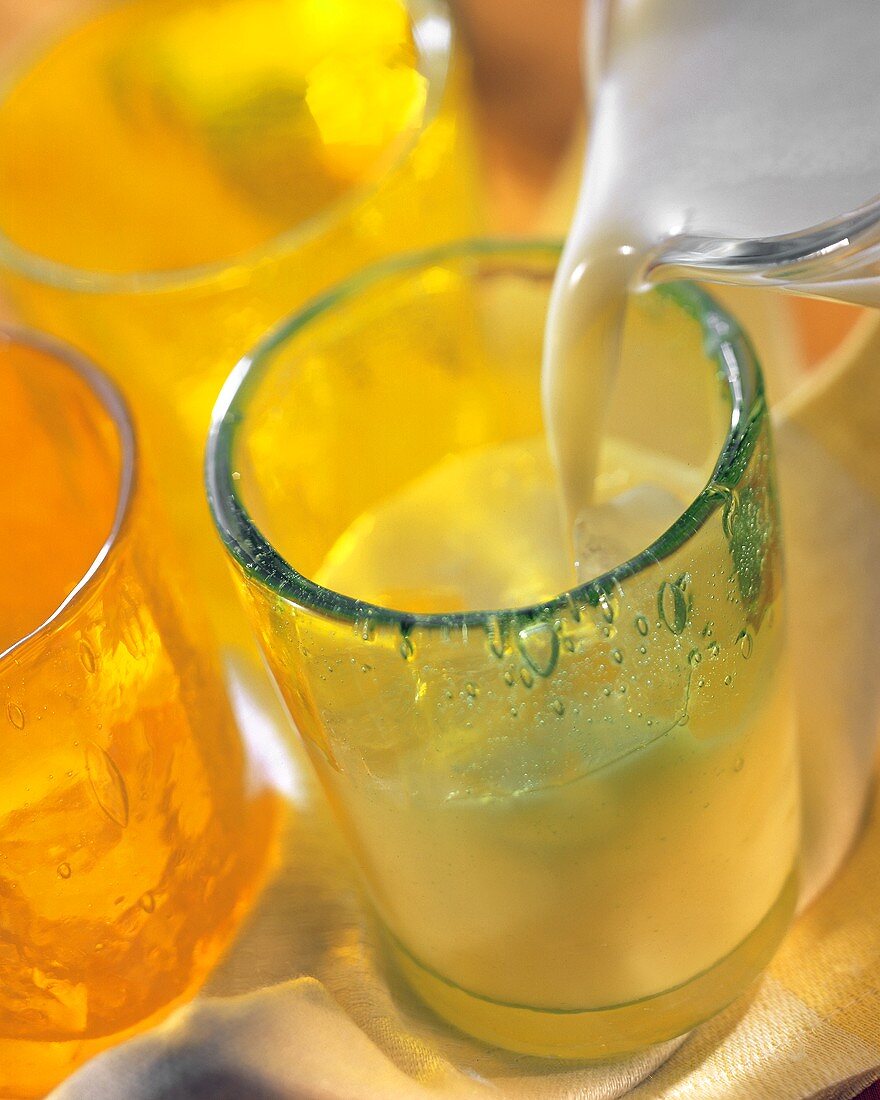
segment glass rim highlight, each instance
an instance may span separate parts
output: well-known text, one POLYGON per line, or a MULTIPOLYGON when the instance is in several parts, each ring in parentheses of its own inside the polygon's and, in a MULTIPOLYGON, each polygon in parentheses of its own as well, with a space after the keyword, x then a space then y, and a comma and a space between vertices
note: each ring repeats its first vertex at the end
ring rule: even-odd
POLYGON ((127 405, 118 389, 89 359, 64 343, 30 329, 0 324, 0 347, 15 345, 31 349, 49 356, 84 382, 92 397, 110 417, 116 432, 120 450, 119 475, 116 504, 110 529, 85 572, 52 612, 27 633, 0 652, 0 667, 26 645, 55 627, 66 616, 71 613, 105 569, 109 558, 127 524, 136 483, 137 448, 133 425, 127 405))
POLYGON ((238 565, 277 597, 327 617, 353 623, 367 616, 373 623, 430 629, 456 629, 483 626, 493 617, 512 614, 527 622, 570 607, 575 600, 595 607, 625 579, 663 560, 685 545, 722 504, 726 491, 735 486, 756 444, 752 425, 767 413, 762 375, 755 353, 737 322, 695 283, 669 283, 652 291, 669 299, 701 326, 704 350, 725 383, 730 401, 730 420, 709 481, 669 528, 640 553, 600 575, 538 604, 447 613, 407 612, 371 603, 328 589, 296 570, 262 533, 240 497, 232 457, 237 434, 246 417, 249 398, 271 366, 274 353, 316 319, 388 279, 454 260, 508 260, 513 264, 558 262, 563 242, 556 240, 474 239, 400 255, 374 265, 320 295, 269 332, 255 350, 241 358, 224 385, 214 409, 206 451, 205 474, 209 507, 221 540, 238 565))
MULTIPOLYGON (((320 236, 340 215, 360 204, 402 165, 438 113, 447 88, 456 36, 447 0, 402 0, 411 19, 419 72, 428 79, 428 94, 420 126, 404 140, 389 145, 386 159, 367 181, 352 188, 339 199, 301 222, 284 229, 257 246, 219 260, 164 270, 121 272, 107 272, 80 267, 42 256, 15 242, 0 228, 0 265, 15 275, 58 289, 82 293, 107 294, 133 294, 172 291, 232 278, 241 272, 297 249, 305 242, 320 236)), ((39 59, 40 53, 74 29, 80 21, 68 20, 34 50, 30 42, 18 64, 11 64, 0 88, 0 106, 12 87, 27 71, 27 65, 39 59)), ((97 3, 96 12, 118 6, 126 0, 97 3)))

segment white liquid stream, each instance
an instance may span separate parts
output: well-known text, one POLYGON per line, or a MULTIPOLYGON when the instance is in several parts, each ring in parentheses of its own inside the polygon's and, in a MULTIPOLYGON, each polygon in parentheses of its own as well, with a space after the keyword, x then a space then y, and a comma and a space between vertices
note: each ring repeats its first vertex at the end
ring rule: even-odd
MULTIPOLYGON (((638 284, 649 255, 668 239, 684 232, 724 238, 763 237, 802 231, 861 206, 880 193, 880 9, 875 0, 736 0, 588 0, 586 27, 591 81, 591 133, 579 202, 558 274, 548 322, 543 386, 546 426, 571 526, 590 499, 605 396, 613 376, 627 292, 638 284)), ((864 302, 864 288, 852 298, 864 302)), ((834 297, 846 297, 838 284, 834 297)))

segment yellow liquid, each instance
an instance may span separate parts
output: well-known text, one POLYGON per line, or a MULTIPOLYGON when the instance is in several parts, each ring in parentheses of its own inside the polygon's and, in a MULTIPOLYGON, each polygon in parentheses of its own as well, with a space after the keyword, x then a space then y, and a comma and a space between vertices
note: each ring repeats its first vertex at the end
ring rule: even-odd
MULTIPOLYGON (((619 623, 605 636, 591 619, 568 623, 553 671, 506 649, 495 665, 470 655, 448 656, 416 650, 424 672, 415 698, 400 699, 397 730, 374 729, 356 698, 330 699, 340 683, 315 687, 315 705, 338 713, 351 712, 355 750, 337 735, 333 760, 314 750, 314 761, 365 870, 368 884, 411 983, 437 1011, 472 1034, 514 1049, 547 1055, 608 1057, 678 1035, 728 1003, 767 959, 792 912, 797 835, 794 743, 784 679, 779 673, 778 607, 746 650, 738 638, 742 609, 720 602, 690 664, 661 622, 619 623), (460 707, 459 724, 437 721, 431 744, 420 743, 419 709, 460 707), (657 652, 669 652, 668 677, 657 678, 657 652), (457 701, 448 687, 464 682, 457 701), (635 720, 655 713, 656 725, 635 720)), ((461 609, 514 592, 540 600, 554 591, 566 562, 559 531, 551 467, 538 444, 510 444, 449 458, 352 525, 332 550, 316 579, 372 600, 392 592, 405 610, 461 609)), ((614 443, 604 448, 597 487, 599 502, 645 481, 686 499, 689 475, 672 461, 614 443)), ((702 591, 698 548, 693 591, 702 591)))
POLYGON ((12 82, 0 104, 0 231, 39 263, 41 256, 71 269, 27 269, 18 262, 0 271, 3 286, 23 319, 82 348, 116 379, 131 402, 137 426, 180 536, 201 554, 201 589, 228 644, 237 646, 245 628, 233 610, 225 566, 207 515, 202 484, 202 456, 213 404, 230 369, 270 328, 316 293, 384 255, 464 235, 472 229, 471 186, 457 102, 460 74, 419 54, 403 0, 128 0, 73 28, 12 82))
POLYGON ((210 4, 181 0, 139 0, 116 6, 75 29, 41 57, 8 92, 0 114, 0 144, 10 152, 0 158, 1 228, 13 241, 34 254, 81 269, 110 272, 162 271, 231 259, 320 214, 349 191, 377 177, 390 158, 422 126, 428 83, 419 70, 406 7, 400 0, 222 0, 210 4))

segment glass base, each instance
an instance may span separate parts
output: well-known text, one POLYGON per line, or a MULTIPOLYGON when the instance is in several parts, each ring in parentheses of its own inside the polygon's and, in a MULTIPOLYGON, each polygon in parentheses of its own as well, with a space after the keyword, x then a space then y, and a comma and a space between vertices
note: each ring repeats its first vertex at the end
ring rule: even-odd
POLYGON ((516 1052, 546 1057, 598 1061, 621 1058, 680 1036, 721 1010, 739 995, 766 965, 782 938, 793 915, 797 893, 797 874, 792 872, 778 898, 759 925, 734 950, 706 970, 686 982, 664 992, 629 1003, 584 1010, 556 1010, 501 1003, 473 994, 425 967, 391 937, 393 955, 405 980, 429 1007, 449 1023, 480 1040, 516 1052))

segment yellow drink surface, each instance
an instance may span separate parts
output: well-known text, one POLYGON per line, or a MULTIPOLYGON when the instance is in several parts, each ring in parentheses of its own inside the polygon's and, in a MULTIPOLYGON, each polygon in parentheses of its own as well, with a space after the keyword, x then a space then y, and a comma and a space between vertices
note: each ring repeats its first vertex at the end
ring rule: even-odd
MULTIPOLYGON (((399 699, 397 731, 374 727, 363 707, 352 724, 353 752, 339 736, 332 761, 314 751, 316 765, 360 857, 379 910, 403 952, 417 963, 409 977, 436 1008, 466 1029, 518 1049, 542 1050, 531 1023, 483 1023, 478 1001, 555 1012, 615 1009, 698 980, 703 991, 691 1004, 685 995, 641 1018, 638 1046, 684 1030, 725 1003, 704 974, 734 954, 779 906, 783 925, 792 902, 789 885, 796 857, 797 807, 793 737, 784 680, 778 669, 779 626, 765 622, 752 647, 737 645, 742 611, 721 602, 691 656, 659 621, 640 616, 636 623, 579 620, 564 627, 552 673, 539 652, 525 663, 498 650, 493 659, 476 656, 460 643, 437 644, 428 652, 420 634, 413 659, 423 669, 415 699, 399 699), (458 726, 438 724, 432 741, 420 741, 419 708, 460 712, 458 726), (436 977, 452 997, 437 997, 436 977), (667 666, 651 655, 669 653, 667 666)), ((352 524, 330 552, 316 579, 341 591, 418 612, 511 606, 494 600, 546 600, 570 580, 551 466, 540 443, 513 443, 449 457, 352 524)), ((698 490, 684 465, 612 440, 603 450, 597 487, 598 509, 640 485, 678 498, 682 509, 698 490)), ((642 533, 631 529, 626 553, 635 554, 661 533, 648 515, 642 533)), ((634 1023, 611 1025, 609 1044, 591 1050, 625 1050, 634 1023)), ((762 959, 781 933, 778 922, 754 948, 762 959)), ((742 964, 743 982, 760 964, 742 964)), ((590 1053, 575 1041, 563 1053, 590 1053)), ((354 697, 335 704, 358 712, 354 697)), ((560 1053, 551 1037, 545 1051, 560 1053)), ((694 578, 702 567, 695 549, 694 578)))
POLYGON ((12 86, 0 109, 0 227, 16 244, 37 255, 78 268, 109 272, 159 271, 231 259, 322 213, 353 189, 373 181, 421 127, 428 83, 419 71, 406 4, 398 0, 135 0, 115 6, 74 29, 41 55, 12 86))

